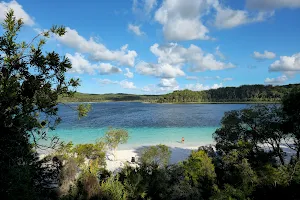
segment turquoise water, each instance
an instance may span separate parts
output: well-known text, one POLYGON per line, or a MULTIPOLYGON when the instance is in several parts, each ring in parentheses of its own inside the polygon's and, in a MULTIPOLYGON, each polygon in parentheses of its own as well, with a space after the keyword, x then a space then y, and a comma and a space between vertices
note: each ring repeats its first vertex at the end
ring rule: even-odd
POLYGON ((129 149, 136 147, 147 145, 164 144, 171 146, 199 146, 206 144, 213 143, 212 133, 221 125, 220 123, 224 113, 228 111, 241 109, 249 106, 245 104, 157 104, 127 103, 123 102, 111 103, 92 103, 92 110, 87 117, 78 121, 77 113, 69 107, 76 108, 77 104, 70 104, 67 106, 59 105, 59 114, 62 118, 62 122, 55 131, 50 131, 49 135, 57 135, 63 141, 71 141, 76 144, 81 143, 90 143, 103 136, 108 127, 121 128, 128 130, 130 137, 128 143, 120 146, 121 149, 129 149), (186 138, 184 144, 180 143, 182 137, 186 138))
MULTIPOLYGON (((141 127, 139 128, 125 128, 129 133, 130 137, 127 144, 120 145, 120 149, 129 149, 143 145, 148 145, 165 144, 169 146, 198 146, 213 143, 212 135, 217 127, 175 127, 166 128, 150 127, 141 127), (186 138, 184 144, 180 143, 182 137, 186 138)), ((74 129, 57 129, 50 134, 59 136, 61 140, 66 141, 71 141, 76 144, 81 143, 90 143, 103 136, 107 128, 78 128, 74 129)))

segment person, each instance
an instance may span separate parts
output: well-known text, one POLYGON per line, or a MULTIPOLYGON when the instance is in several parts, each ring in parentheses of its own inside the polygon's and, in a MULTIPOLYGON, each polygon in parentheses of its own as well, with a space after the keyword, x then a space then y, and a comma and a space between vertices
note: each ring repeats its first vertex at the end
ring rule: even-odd
POLYGON ((181 142, 182 143, 184 143, 185 140, 184 137, 182 137, 181 142))

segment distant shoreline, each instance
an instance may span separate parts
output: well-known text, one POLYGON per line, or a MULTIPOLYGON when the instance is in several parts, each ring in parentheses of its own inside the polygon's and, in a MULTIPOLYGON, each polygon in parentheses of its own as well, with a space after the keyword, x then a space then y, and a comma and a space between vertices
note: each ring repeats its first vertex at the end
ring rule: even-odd
POLYGON ((137 103, 154 104, 280 104, 280 102, 278 101, 270 102, 272 101, 267 101, 257 102, 253 101, 245 102, 186 102, 170 103, 172 102, 164 103, 155 102, 139 101, 92 101, 88 102, 82 101, 69 101, 71 102, 65 101, 60 102, 58 103, 109 103, 111 102, 116 103, 120 102, 121 103, 137 103))

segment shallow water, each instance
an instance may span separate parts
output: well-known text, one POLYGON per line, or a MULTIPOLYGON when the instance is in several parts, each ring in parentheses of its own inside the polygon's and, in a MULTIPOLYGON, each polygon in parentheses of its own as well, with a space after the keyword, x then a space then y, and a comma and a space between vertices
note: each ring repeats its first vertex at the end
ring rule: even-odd
POLYGON ((59 106, 59 113, 62 118, 62 122, 55 131, 51 131, 49 135, 58 135, 62 141, 73 141, 73 143, 84 143, 93 142, 104 134, 108 127, 123 128, 129 131, 130 138, 127 144, 121 145, 121 149, 127 149, 144 145, 160 144, 166 144, 172 146, 176 146, 180 143, 181 137, 185 137, 185 144, 182 146, 199 146, 203 144, 213 143, 212 135, 216 129, 220 126, 220 122, 223 116, 226 111, 241 109, 248 106, 245 104, 150 104, 138 103, 116 102, 110 102, 108 103, 92 103, 92 110, 87 117, 78 120, 77 113, 69 107, 76 108, 77 104, 75 103, 68 104, 68 106, 62 105, 59 106))

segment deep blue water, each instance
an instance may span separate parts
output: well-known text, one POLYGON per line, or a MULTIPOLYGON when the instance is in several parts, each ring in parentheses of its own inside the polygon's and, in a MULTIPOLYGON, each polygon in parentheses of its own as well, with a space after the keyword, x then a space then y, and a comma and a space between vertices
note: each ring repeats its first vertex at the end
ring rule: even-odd
POLYGON ((59 105, 59 113, 62 118, 62 123, 58 126, 56 130, 50 133, 57 135, 63 140, 68 141, 72 140, 75 143, 81 143, 92 142, 103 135, 108 127, 120 128, 124 128, 128 130, 130 135, 130 139, 127 145, 123 145, 124 148, 131 146, 135 146, 164 143, 171 145, 177 143, 184 136, 186 140, 186 145, 198 145, 201 143, 212 143, 212 133, 220 126, 220 122, 226 111, 241 109, 248 106, 244 104, 152 104, 138 103, 116 102, 111 102, 107 103, 92 103, 92 109, 88 116, 79 120, 76 112, 69 107, 76 109, 77 103, 71 103, 67 105, 59 105))

